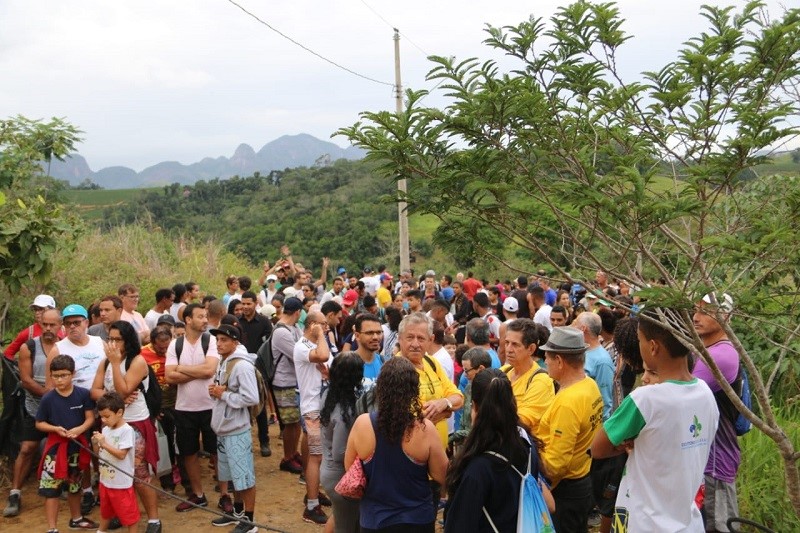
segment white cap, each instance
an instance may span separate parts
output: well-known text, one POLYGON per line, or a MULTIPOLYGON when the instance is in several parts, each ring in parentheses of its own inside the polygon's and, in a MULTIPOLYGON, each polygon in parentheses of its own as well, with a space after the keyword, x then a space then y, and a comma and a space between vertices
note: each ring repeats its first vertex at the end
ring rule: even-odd
POLYGON ((503 309, 511 313, 517 313, 519 309, 519 302, 515 297, 509 296, 504 300, 503 305, 503 309))
MULTIPOLYGON (((729 313, 733 311, 734 306, 734 302, 731 296, 726 293, 721 294, 723 295, 717 295, 716 300, 720 310, 725 313, 729 313)), ((702 301, 708 304, 712 304, 712 294, 708 294, 703 297, 702 301)))
POLYGON ((298 292, 294 287, 290 286, 283 289, 283 293, 286 298, 292 297, 296 296, 298 292))
POLYGON ((275 307, 271 304, 266 304, 260 308, 259 312, 266 318, 271 319, 276 315, 277 311, 275 307))
POLYGON ((266 279, 268 281, 277 281, 278 277, 274 274, 269 274, 266 279))
POLYGON ((56 303, 53 297, 45 294, 41 294, 36 296, 33 302, 30 307, 32 308, 36 307, 45 308, 49 308, 53 309, 56 308, 56 303))

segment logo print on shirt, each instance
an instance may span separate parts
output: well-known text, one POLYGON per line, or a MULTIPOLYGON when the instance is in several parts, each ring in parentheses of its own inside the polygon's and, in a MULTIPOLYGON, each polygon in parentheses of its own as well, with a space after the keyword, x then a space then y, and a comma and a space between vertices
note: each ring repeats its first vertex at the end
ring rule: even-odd
POLYGON ((693 423, 690 425, 689 430, 693 437, 693 438, 697 438, 701 435, 702 425, 695 414, 694 416, 693 423))

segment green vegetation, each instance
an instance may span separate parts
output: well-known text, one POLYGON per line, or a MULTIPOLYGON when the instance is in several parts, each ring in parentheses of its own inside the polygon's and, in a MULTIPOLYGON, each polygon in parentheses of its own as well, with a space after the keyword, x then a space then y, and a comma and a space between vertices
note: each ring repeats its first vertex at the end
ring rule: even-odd
POLYGON ((91 190, 71 189, 65 190, 60 193, 65 202, 78 206, 78 214, 87 221, 101 220, 105 209, 111 209, 120 207, 127 204, 133 204, 140 198, 143 193, 160 190, 160 189, 137 189, 91 190))

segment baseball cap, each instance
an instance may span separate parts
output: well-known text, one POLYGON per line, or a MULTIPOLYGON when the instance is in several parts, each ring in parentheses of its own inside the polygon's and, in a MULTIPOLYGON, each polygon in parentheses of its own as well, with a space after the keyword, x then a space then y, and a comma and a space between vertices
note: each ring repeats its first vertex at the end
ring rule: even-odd
POLYGON ((363 272, 367 273, 371 273, 372 271, 372 267, 367 265, 363 268, 363 272))
POLYGON ((349 306, 353 305, 358 299, 358 293, 355 289, 351 289, 346 291, 342 299, 343 304, 349 306))
POLYGON ((177 325, 173 316, 169 314, 163 314, 161 315, 160 315, 157 321, 157 325, 166 324, 173 326, 177 325))
POLYGON ((381 273, 380 280, 383 281, 387 280, 391 281, 393 280, 393 276, 391 274, 387 273, 383 273, 382 275, 381 273))
MULTIPOLYGON (((733 311, 734 306, 734 302, 731 296, 725 292, 720 295, 716 295, 716 300, 720 310, 725 313, 729 313, 733 311)), ((712 304, 711 294, 706 294, 702 299, 702 301, 708 304, 712 304)))
POLYGON ((209 333, 215 336, 215 337, 220 334, 230 337, 232 339, 239 341, 241 336, 241 334, 238 328, 232 325, 222 324, 217 328, 209 330, 209 333))
POLYGON ((271 304, 266 304, 260 308, 261 315, 267 317, 265 318, 271 319, 275 316, 277 311, 275 307, 271 304))
POLYGON ((290 314, 299 311, 303 309, 303 305, 300 299, 294 297, 290 297, 284 301, 283 310, 284 314, 290 314))
POLYGON ((347 269, 345 267, 341 266, 337 269, 337 275, 341 275, 346 273, 347 271, 347 269))
POLYGON ((268 281, 277 281, 278 277, 274 274, 269 274, 266 279, 268 281))
POLYGON ((85 319, 88 319, 88 313, 86 309, 82 306, 78 304, 70 304, 63 309, 62 314, 62 318, 65 318, 73 316, 79 316, 85 319))
POLYGON ((30 305, 31 309, 35 307, 46 308, 56 308, 56 303, 53 297, 49 295, 41 294, 36 296, 32 304, 30 305))
POLYGON ((283 293, 285 297, 290 298, 290 297, 294 297, 298 292, 294 287, 290 286, 283 289, 283 293))
POLYGON ((504 300, 503 305, 503 309, 511 313, 516 313, 519 309, 519 304, 518 300, 514 297, 509 296, 504 300))

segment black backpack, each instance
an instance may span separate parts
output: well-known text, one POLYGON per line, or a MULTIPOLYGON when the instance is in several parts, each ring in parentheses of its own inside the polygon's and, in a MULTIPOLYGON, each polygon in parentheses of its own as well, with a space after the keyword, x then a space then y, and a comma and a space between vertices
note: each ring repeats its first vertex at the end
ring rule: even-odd
MULTIPOLYGON (((210 343, 210 338, 211 336, 209 332, 203 332, 200 339, 201 341, 201 347, 204 355, 206 355, 208 351, 210 343)), ((179 363, 180 358, 184 345, 185 339, 184 335, 176 339, 175 349, 176 353, 176 358, 179 363)))
MULTIPOLYGON (((148 386, 146 390, 143 381, 139 383, 137 389, 143 393, 145 400, 151 419, 155 420, 159 416, 161 412, 162 396, 162 392, 157 380, 157 377, 152 367, 146 363, 148 370, 148 386)), ((133 359, 126 358, 125 365, 126 373, 133 359)), ((106 358, 104 369, 108 368, 109 362, 106 358)))
POLYGON ((256 365, 255 365, 262 374, 267 383, 272 384, 274 380, 278 364, 284 356, 282 353, 275 359, 271 344, 272 338, 279 328, 289 328, 284 324, 277 322, 270 336, 266 339, 257 352, 256 365))

